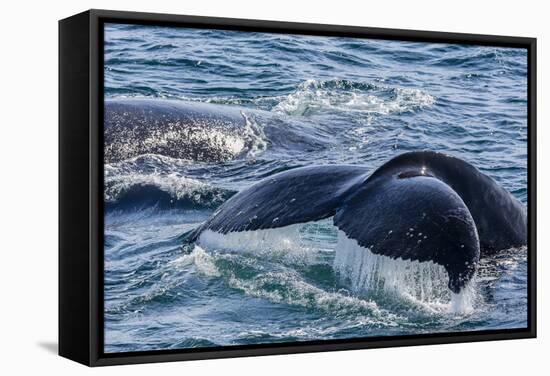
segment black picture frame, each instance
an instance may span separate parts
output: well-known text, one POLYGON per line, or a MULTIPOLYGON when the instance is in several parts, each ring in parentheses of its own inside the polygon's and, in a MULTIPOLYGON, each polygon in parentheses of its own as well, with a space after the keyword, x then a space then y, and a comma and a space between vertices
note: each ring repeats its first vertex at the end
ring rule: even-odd
POLYGON ((190 16, 99 10, 90 10, 59 21, 59 355, 90 366, 265 355, 374 348, 527 338, 536 338, 536 39, 532 38, 345 26, 190 16), (525 329, 497 330, 365 338, 191 349, 114 353, 103 353, 103 210, 103 27, 104 23, 124 23, 279 33, 368 38, 408 41, 452 43, 491 46, 525 48, 528 54, 528 325, 525 329))

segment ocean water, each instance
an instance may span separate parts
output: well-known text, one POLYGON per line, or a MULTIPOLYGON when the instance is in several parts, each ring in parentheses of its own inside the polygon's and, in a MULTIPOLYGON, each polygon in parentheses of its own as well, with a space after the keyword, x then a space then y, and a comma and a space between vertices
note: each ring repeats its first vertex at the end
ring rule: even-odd
MULTIPOLYGON (((196 227, 233 194, 270 175, 295 167, 316 164, 358 164, 374 169, 400 153, 416 150, 436 150, 463 158, 490 176, 527 205, 527 53, 520 49, 206 30, 111 24, 105 28, 105 98, 157 98, 190 103, 201 102, 220 111, 241 111, 246 126, 239 132, 205 130, 196 134, 218 151, 209 158, 190 158, 169 152, 119 155, 105 159, 104 316, 105 352, 120 352, 369 337, 527 327, 527 249, 508 249, 481 261, 476 279, 467 292, 467 309, 458 309, 445 286, 446 274, 436 265, 389 264, 365 253, 340 235, 330 219, 276 230, 223 237, 210 233, 200 245, 183 246, 184 234, 196 227)), ((175 136, 159 132, 154 142, 175 136)))

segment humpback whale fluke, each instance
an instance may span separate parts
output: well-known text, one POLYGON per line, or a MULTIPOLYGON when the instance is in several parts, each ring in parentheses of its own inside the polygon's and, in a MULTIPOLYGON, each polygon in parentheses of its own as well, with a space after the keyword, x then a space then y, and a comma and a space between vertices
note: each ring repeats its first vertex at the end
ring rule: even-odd
POLYGON ((458 158, 435 152, 421 151, 401 154, 387 162, 371 174, 363 166, 332 165, 297 168, 271 176, 238 193, 222 205, 213 216, 189 235, 188 242, 198 241, 205 229, 222 234, 276 228, 333 217, 334 225, 350 239, 375 254, 397 259, 435 263, 444 267, 449 277, 448 288, 458 294, 475 274, 480 257, 499 250, 527 244, 527 220, 525 208, 508 192, 472 165, 458 158))

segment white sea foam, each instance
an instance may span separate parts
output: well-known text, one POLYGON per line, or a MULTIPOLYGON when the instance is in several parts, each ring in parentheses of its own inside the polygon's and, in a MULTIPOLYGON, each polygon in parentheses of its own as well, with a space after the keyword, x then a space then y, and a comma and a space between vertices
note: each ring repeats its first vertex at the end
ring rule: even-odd
POLYGON ((241 111, 241 115, 242 115, 245 121, 245 126, 244 130, 242 134, 244 142, 243 148, 239 149, 241 153, 244 150, 246 155, 254 157, 260 154, 267 149, 267 139, 262 127, 257 123, 255 119, 245 113, 246 112, 241 111))
MULTIPOLYGON (((448 275, 443 266, 434 263, 403 260, 374 254, 369 250, 358 245, 356 241, 347 237, 342 231, 338 231, 338 240, 333 266, 339 277, 341 282, 355 296, 368 296, 373 293, 395 296, 430 312, 447 312, 460 315, 471 313, 477 297, 474 279, 458 294, 452 293, 448 287, 448 275)), ((204 231, 197 242, 206 250, 226 250, 249 253, 259 256, 279 257, 287 261, 306 260, 313 255, 313 247, 305 239, 301 224, 274 229, 238 232, 222 234, 209 230, 204 231)), ((254 281, 245 281, 233 280, 233 285, 252 295, 262 296, 274 301, 284 300, 277 291, 263 291, 257 284, 268 284, 262 279, 254 281)))
POLYGON ((212 277, 218 277, 221 275, 215 264, 213 256, 206 252, 203 248, 198 245, 195 245, 192 252, 188 254, 185 254, 170 262, 175 268, 185 268, 186 265, 194 264, 198 272, 205 276, 212 277))
MULTIPOLYGON (((194 265, 198 273, 208 277, 219 277, 226 278, 229 286, 242 291, 247 295, 268 300, 275 303, 280 303, 302 307, 308 307, 341 314, 353 312, 364 313, 364 318, 371 324, 383 324, 388 325, 395 321, 397 316, 380 309, 374 301, 362 299, 344 294, 337 291, 332 292, 326 291, 307 282, 293 269, 283 267, 278 271, 264 272, 261 265, 254 263, 247 265, 257 269, 258 273, 252 277, 243 278, 228 271, 222 272, 216 265, 216 261, 227 259, 235 261, 236 259, 223 252, 206 252, 205 248, 216 246, 220 234, 214 235, 211 231, 207 236, 200 239, 209 239, 208 246, 195 244, 193 252, 181 256, 171 262, 171 267, 177 269, 184 269, 190 265, 194 265)), ((266 244, 265 240, 257 243, 252 242, 247 249, 253 249, 253 245, 266 244)), ((230 248, 231 242, 224 244, 224 249, 230 248)), ((243 252, 243 247, 238 250, 243 252)), ((293 226, 293 230, 298 226, 293 226)))
POLYGON ((291 115, 307 115, 330 110, 334 111, 355 112, 366 114, 379 114, 386 115, 392 113, 401 113, 432 105, 435 101, 434 97, 418 89, 410 88, 400 88, 380 87, 371 85, 352 83, 340 80, 326 81, 308 80, 299 85, 294 92, 280 99, 279 103, 274 107, 273 111, 291 115))
POLYGON ((181 164, 174 165, 175 168, 166 168, 166 164, 170 166, 171 161, 164 162, 165 159, 172 159, 168 157, 150 155, 137 157, 127 161, 105 165, 104 201, 108 203, 115 203, 134 187, 145 186, 152 186, 168 194, 172 200, 185 200, 198 204, 221 204, 226 198, 227 190, 213 187, 205 182, 185 176, 181 172, 173 171, 186 167, 181 164), (136 165, 145 166, 137 169, 136 165))
POLYGON ((439 311, 446 311, 458 314, 466 314, 472 311, 475 298, 475 281, 471 281, 459 294, 452 293, 448 288, 448 275, 443 266, 430 262, 423 262, 395 259, 385 256, 372 253, 369 249, 359 246, 356 241, 347 237, 343 232, 339 230, 334 267, 340 277, 342 283, 346 284, 355 294, 384 292, 397 295, 411 302, 430 310, 439 311))
POLYGON ((201 98, 183 96, 177 97, 186 101, 196 101, 210 103, 241 106, 250 106, 257 108, 287 115, 308 115, 326 111, 337 111, 361 113, 365 115, 399 113, 411 111, 433 105, 436 101, 435 97, 417 88, 408 88, 385 86, 339 79, 327 80, 319 80, 309 79, 299 84, 292 93, 282 96, 265 96, 248 99, 232 96, 224 96, 201 98))
POLYGON ((304 307, 312 307, 326 311, 343 313, 358 312, 363 312, 371 315, 372 322, 385 319, 384 321, 393 319, 393 315, 382 311, 375 302, 351 296, 347 296, 338 292, 329 292, 315 286, 305 281, 295 274, 287 272, 271 272, 260 274, 251 279, 240 279, 232 275, 229 280, 229 285, 234 288, 241 290, 250 296, 267 299, 272 302, 304 307))
POLYGON ((177 198, 182 198, 189 195, 196 195, 207 185, 199 181, 174 174, 163 175, 151 174, 130 174, 124 176, 124 179, 112 181, 112 184, 105 191, 105 201, 112 201, 118 197, 124 191, 135 185, 153 185, 164 191, 172 194, 177 198))

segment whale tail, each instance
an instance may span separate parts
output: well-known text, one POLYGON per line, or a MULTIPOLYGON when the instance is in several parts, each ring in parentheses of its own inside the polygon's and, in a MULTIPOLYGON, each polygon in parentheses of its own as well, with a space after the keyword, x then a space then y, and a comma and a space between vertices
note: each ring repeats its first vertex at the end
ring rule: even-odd
POLYGON ((511 195, 471 165, 456 158, 433 152, 415 152, 401 155, 391 160, 369 176, 367 169, 360 166, 318 166, 293 169, 269 177, 236 194, 219 208, 212 217, 189 235, 188 241, 199 241, 203 231, 208 230, 223 234, 281 227, 333 217, 334 225, 357 244, 375 254, 395 259, 435 263, 444 267, 449 277, 448 288, 457 294, 468 284, 475 272, 484 247, 501 249, 526 243, 526 221, 524 209, 511 195))
POLYGON ((472 277, 475 272, 480 256, 479 239, 474 220, 462 199, 448 185, 433 177, 421 174, 401 174, 391 179, 376 179, 364 185, 351 195, 337 211, 333 223, 350 238, 355 240, 359 246, 366 248, 373 253, 396 259, 424 262, 432 262, 443 266, 449 277, 448 288, 457 294, 472 277))

